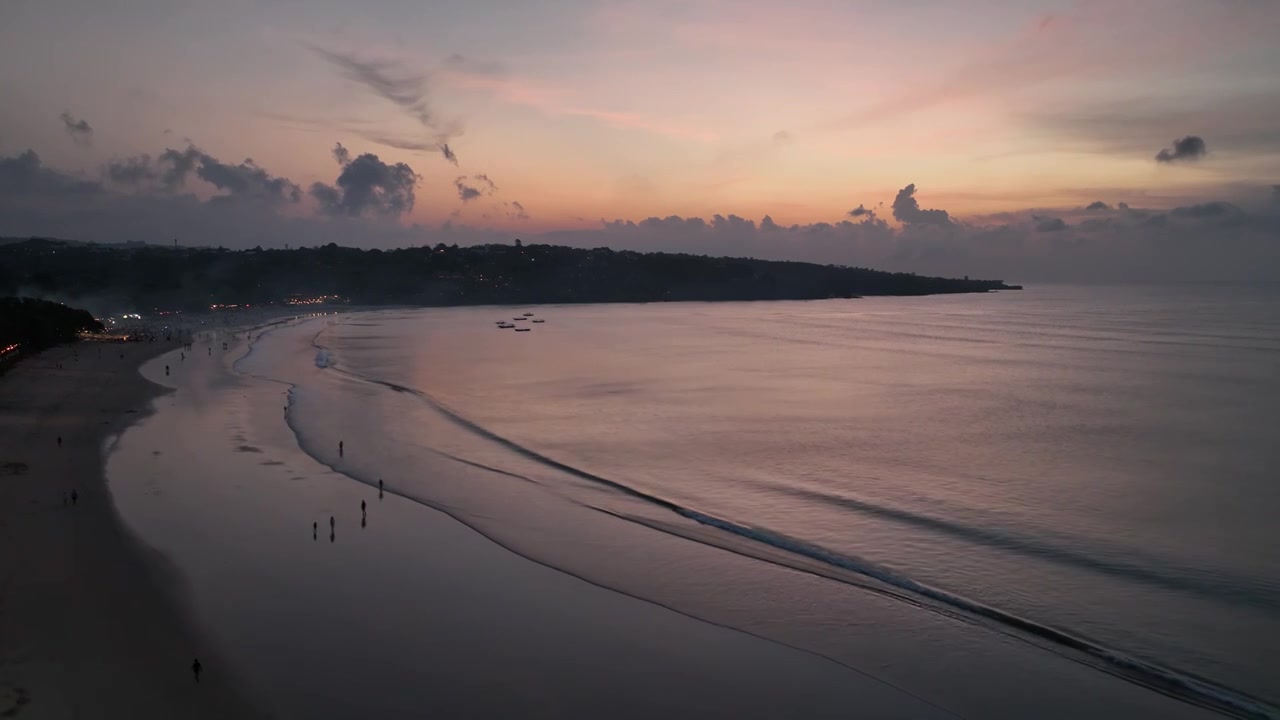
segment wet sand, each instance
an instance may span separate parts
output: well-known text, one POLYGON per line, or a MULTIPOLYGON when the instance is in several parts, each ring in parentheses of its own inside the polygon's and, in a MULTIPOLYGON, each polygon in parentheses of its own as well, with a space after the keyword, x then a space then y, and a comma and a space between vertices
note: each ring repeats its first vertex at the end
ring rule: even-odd
POLYGON ((177 343, 84 343, 55 348, 26 359, 0 378, 0 718, 245 718, 260 714, 238 694, 226 668, 187 617, 183 586, 162 556, 140 543, 120 522, 102 472, 108 443, 131 423, 145 415, 152 399, 166 392, 137 373, 140 364, 177 343), (192 680, 192 658, 199 657, 204 669, 198 685, 192 680), (77 503, 64 505, 63 493, 77 493, 77 503))

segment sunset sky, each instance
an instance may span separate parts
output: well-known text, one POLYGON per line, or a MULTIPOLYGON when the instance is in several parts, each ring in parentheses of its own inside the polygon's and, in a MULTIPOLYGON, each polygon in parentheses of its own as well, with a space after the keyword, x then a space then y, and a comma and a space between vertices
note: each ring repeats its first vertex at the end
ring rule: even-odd
MULTIPOLYGON (((109 167, 190 148, 233 169, 244 161, 300 191, 275 213, 290 219, 324 215, 327 202, 312 184, 344 188, 333 150, 339 142, 353 159, 369 152, 389 167, 404 162, 415 176, 411 206, 379 210, 369 224, 436 230, 444 223, 511 234, 600 229, 603 221, 728 216, 785 226, 876 219, 895 231, 908 223, 892 207, 899 192, 913 183, 920 209, 944 208, 952 220, 988 227, 1015 214, 1059 217, 1066 223, 1094 201, 1159 211, 1217 201, 1253 214, 1274 211, 1280 176, 1280 4, 1266 0, 1031 0, 939 1, 587 0, 424 2, 420 0, 228 0, 220 3, 159 0, 8 0, 0 12, 0 159, 35 151, 42 169, 131 196, 156 190, 114 181, 109 167), (859 204, 875 214, 849 216, 859 204)), ((198 175, 181 184, 181 192, 207 202, 226 190, 198 175)), ((35 200, 23 200, 22 212, 0 234, 39 232, 29 223, 35 200)))

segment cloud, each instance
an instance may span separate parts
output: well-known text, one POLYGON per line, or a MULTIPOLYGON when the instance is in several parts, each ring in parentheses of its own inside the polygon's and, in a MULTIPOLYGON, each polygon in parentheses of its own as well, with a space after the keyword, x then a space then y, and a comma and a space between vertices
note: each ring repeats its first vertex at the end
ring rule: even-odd
POLYGON ((1206 203, 1177 207, 1170 211, 1170 215, 1181 218, 1201 219, 1210 218, 1218 218, 1243 215, 1243 211, 1238 207, 1230 203, 1221 201, 1214 201, 1206 203))
POLYGON ((340 142, 337 142, 332 150, 332 156, 339 166, 344 167, 349 164, 351 160, 350 153, 340 142))
MULTIPOLYGON (((1186 201, 1177 207, 1116 206, 1117 212, 1089 215, 1082 206, 1005 213, 981 219, 960 220, 915 204, 915 187, 908 184, 894 204, 900 227, 867 214, 800 224, 781 225, 768 214, 758 221, 731 213, 698 217, 664 216, 604 222, 593 228, 521 235, 524 241, 645 251, 663 251, 851 265, 922 274, 998 278, 1014 281, 1112 282, 1265 281, 1280 277, 1280 206, 1258 201, 1259 186, 1239 195, 1186 201)), ((306 197, 294 204, 294 184, 250 162, 224 163, 193 146, 113 161, 103 167, 101 184, 44 165, 33 151, 0 159, 0 236, 38 235, 111 242, 135 240, 246 247, 336 243, 367 247, 383 247, 510 242, 510 233, 460 224, 410 225, 403 222, 419 179, 407 165, 383 163, 376 155, 348 153, 335 183, 317 183, 308 190, 318 212, 309 212, 306 197), (197 183, 196 192, 180 191, 197 183), (210 198, 201 188, 218 192, 210 198)), ((471 203, 513 223, 530 215, 521 203, 483 200, 471 203)), ((473 176, 458 176, 457 183, 477 193, 471 201, 493 192, 492 184, 473 176)))
POLYGON ((1198 136, 1193 135, 1174 140, 1171 148, 1162 149, 1155 157, 1156 161, 1162 163, 1168 163, 1187 160, 1198 160, 1207 153, 1207 147, 1205 141, 1198 136))
POLYGON ((94 131, 90 124, 84 119, 77 120, 68 112, 64 112, 59 116, 64 125, 65 130, 77 144, 84 146, 91 145, 94 131))
POLYGON ((1067 230, 1068 226, 1063 219, 1055 217, 1044 217, 1032 216, 1036 223, 1035 230, 1042 233, 1047 232, 1059 232, 1067 230))
POLYGON ((456 166, 459 162, 457 156, 448 143, 433 141, 416 141, 393 137, 378 133, 360 132, 362 136, 369 141, 397 149, 419 152, 440 152, 445 160, 456 166))
POLYGON ((455 179, 454 184, 460 199, 465 203, 484 195, 492 195, 499 187, 485 174, 477 174, 469 177, 461 175, 455 179), (471 181, 475 184, 468 184, 467 180, 471 181))
POLYGON ((465 203, 481 196, 482 192, 476 188, 465 184, 466 176, 457 177, 454 183, 460 199, 465 203))
POLYGON ((208 155, 202 154, 195 174, 201 179, 226 193, 225 197, 236 199, 249 199, 274 203, 297 203, 302 196, 299 186, 285 178, 272 176, 256 164, 250 158, 237 165, 225 164, 208 155))
POLYGON ((1111 207, 1106 203, 1099 200, 1088 205, 1085 209, 1087 212, 1104 211, 1110 211, 1111 207))
POLYGON ((374 94, 396 105, 428 129, 435 129, 435 120, 427 104, 426 79, 424 74, 403 71, 396 63, 359 58, 353 55, 334 51, 314 45, 308 45, 311 50, 338 69, 344 77, 361 85, 374 94))
MULTIPOLYGON (((140 191, 175 191, 186 186, 187 180, 192 174, 224 193, 215 197, 220 200, 252 200, 273 203, 297 203, 301 198, 301 188, 286 178, 273 176, 249 159, 237 164, 224 163, 190 144, 185 150, 166 149, 157 159, 145 154, 108 162, 103 168, 103 176, 112 184, 140 191)), ((335 157, 344 148, 338 144, 334 150, 335 157)))
POLYGON ((100 183, 82 180, 44 166, 37 153, 30 149, 17 156, 11 157, 0 157, 0 196, 23 197, 39 196, 48 197, 82 196, 100 193, 103 189, 100 183))
POLYGON ((909 225, 931 225, 944 226, 952 224, 947 211, 938 209, 921 209, 915 197, 916 187, 914 183, 908 185, 898 192, 892 205, 893 217, 902 223, 909 225))
POLYGON ((144 185, 155 180, 156 174, 150 155, 145 154, 138 156, 108 162, 103 169, 103 175, 113 184, 136 187, 144 185))
POLYGON ((869 209, 865 208, 864 204, 860 204, 860 205, 847 213, 848 216, 853 217, 871 216, 874 217, 875 215, 874 211, 869 209))
POLYGON ((317 182, 312 185, 310 193, 319 204, 322 211, 329 215, 356 217, 374 215, 397 217, 411 210, 415 202, 415 190, 419 177, 406 163, 387 164, 371 153, 364 153, 345 163, 333 187, 317 182))

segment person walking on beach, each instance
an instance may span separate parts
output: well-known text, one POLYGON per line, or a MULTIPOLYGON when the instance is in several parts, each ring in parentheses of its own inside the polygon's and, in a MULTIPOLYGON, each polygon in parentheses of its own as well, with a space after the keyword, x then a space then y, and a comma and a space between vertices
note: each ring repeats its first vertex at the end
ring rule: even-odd
POLYGON ((366 513, 366 503, 363 499, 361 502, 361 509, 362 515, 366 513))
POLYGON ((340 439, 339 444, 339 451, 340 457, 343 456, 344 452, 344 443, 340 439))
POLYGON ((330 523, 331 531, 332 532, 335 526, 335 520, 334 516, 331 515, 330 519, 330 523))
POLYGON ((62 437, 61 436, 57 436, 56 441, 58 447, 61 448, 63 441, 62 437))
POLYGON ((199 682, 202 666, 197 657, 193 662, 190 669, 192 669, 195 682, 199 682))
POLYGON ((76 505, 78 501, 78 495, 77 490, 73 489, 70 494, 71 500, 73 505, 76 505))

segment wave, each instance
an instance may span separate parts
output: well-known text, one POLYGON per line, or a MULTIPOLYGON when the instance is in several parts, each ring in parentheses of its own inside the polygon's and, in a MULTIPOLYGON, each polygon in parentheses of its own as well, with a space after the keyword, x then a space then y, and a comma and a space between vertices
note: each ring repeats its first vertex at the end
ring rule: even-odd
MULTIPOLYGON (((1073 632, 1048 625, 917 580, 870 561, 764 528, 751 526, 694 509, 615 480, 563 463, 507 438, 463 416, 421 389, 363 375, 346 369, 334 369, 350 378, 416 397, 448 421, 473 434, 546 467, 600 485, 671 512, 696 523, 818 563, 862 576, 940 605, 945 608, 996 623, 1000 627, 1083 654, 1102 663, 1102 668, 1123 678, 1178 699, 1236 717, 1267 719, 1280 718, 1280 710, 1260 699, 1200 677, 1134 657, 1073 632)), ((922 524, 947 524, 951 531, 966 531, 979 536, 988 531, 977 531, 923 516, 911 516, 904 519, 922 524)), ((439 453, 461 462, 536 483, 533 479, 445 453, 439 453)), ((594 509, 662 531, 659 525, 598 508, 594 509)), ((875 508, 875 512, 904 515, 900 512, 860 502, 861 509, 875 508)), ((326 355, 328 366, 332 367, 332 353, 313 341, 318 350, 326 355)), ((804 572, 811 572, 803 563, 781 563, 804 572)), ((840 582, 839 576, 822 575, 840 582)), ((993 535, 989 540, 1008 541, 993 535)), ((831 496, 845 502, 859 502, 831 496)))
POLYGON ((964 540, 1027 555, 1032 555, 1061 564, 1121 577, 1157 587, 1208 597, 1216 600, 1268 610, 1280 608, 1280 597, 1271 586, 1196 568, 1168 567, 1160 568, 1164 563, 1149 561, 1134 563, 1105 558, 1002 530, 966 524, 826 492, 755 481, 743 478, 738 482, 755 485, 769 492, 785 494, 809 501, 835 506, 948 535, 964 540))

